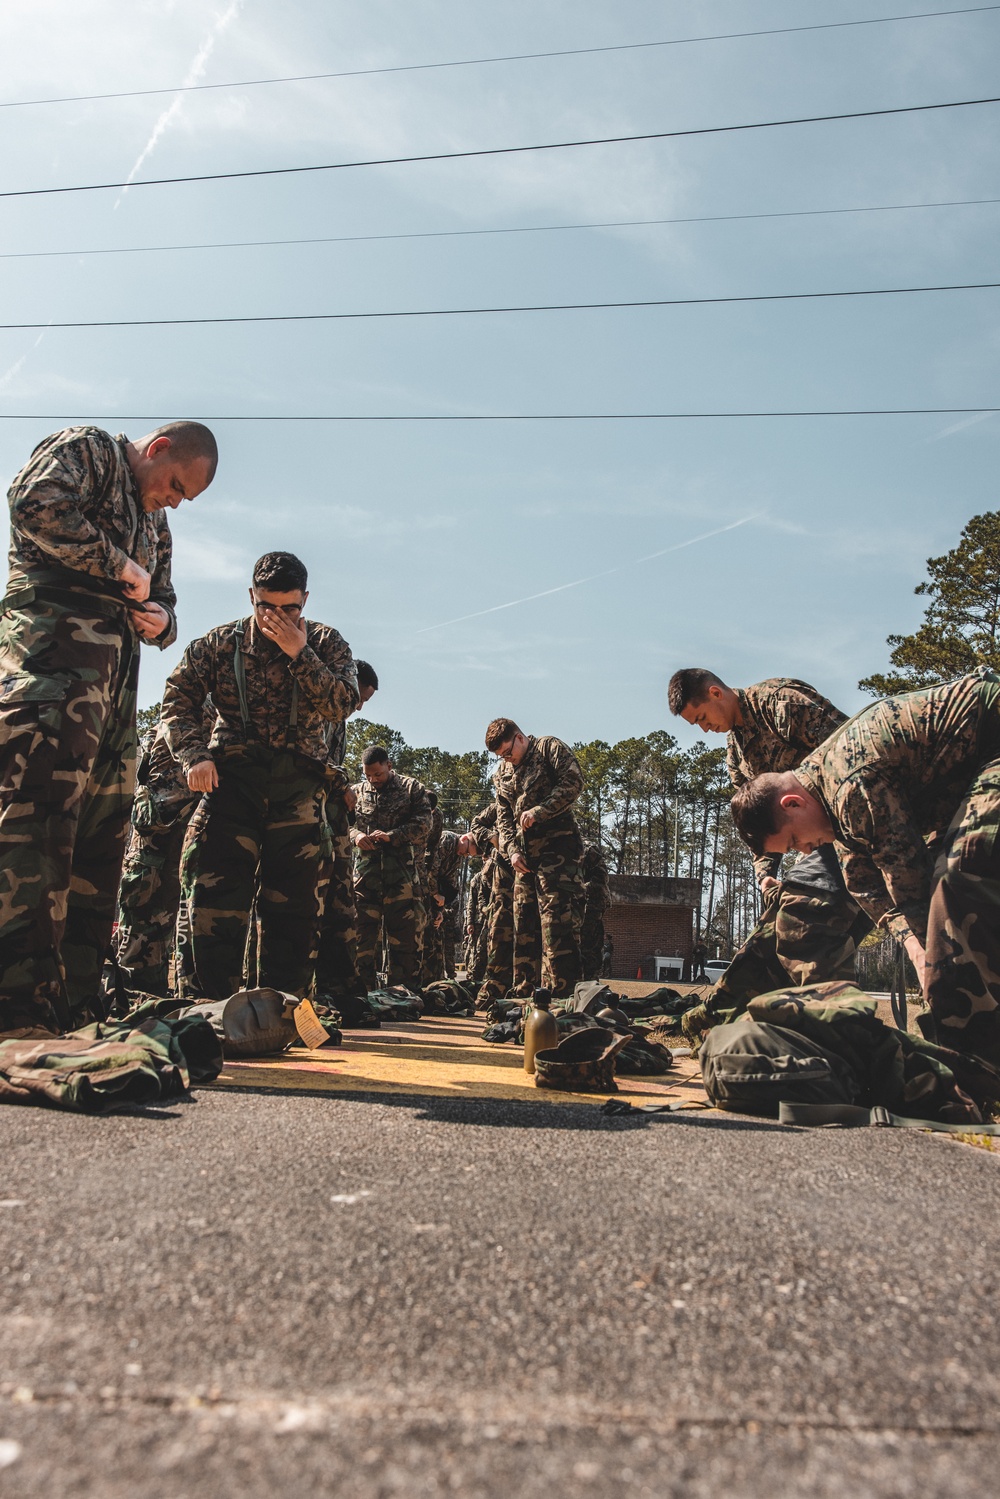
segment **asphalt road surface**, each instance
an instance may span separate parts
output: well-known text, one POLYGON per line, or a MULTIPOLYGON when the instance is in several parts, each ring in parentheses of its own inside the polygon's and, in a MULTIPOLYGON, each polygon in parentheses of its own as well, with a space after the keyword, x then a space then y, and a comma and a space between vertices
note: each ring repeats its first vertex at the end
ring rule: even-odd
POLYGON ((1 1110, 2 1362, 0 1369, 0 1491, 11 1499, 201 1499, 461 1495, 465 1499, 556 1499, 559 1495, 932 1498, 995 1491, 1000 1450, 997 1302, 1000 1157, 938 1137, 896 1131, 796 1131, 734 1118, 606 1119, 590 1106, 204 1093, 164 1114, 94 1120, 27 1108, 1 1110))

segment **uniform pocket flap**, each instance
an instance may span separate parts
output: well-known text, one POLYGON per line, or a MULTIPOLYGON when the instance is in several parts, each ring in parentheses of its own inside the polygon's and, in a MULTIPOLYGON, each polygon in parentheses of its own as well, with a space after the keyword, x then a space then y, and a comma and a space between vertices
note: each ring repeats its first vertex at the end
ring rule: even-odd
POLYGON ((9 704, 62 701, 67 696, 71 680, 68 676, 55 674, 46 676, 25 672, 19 672, 0 678, 0 707, 9 704))

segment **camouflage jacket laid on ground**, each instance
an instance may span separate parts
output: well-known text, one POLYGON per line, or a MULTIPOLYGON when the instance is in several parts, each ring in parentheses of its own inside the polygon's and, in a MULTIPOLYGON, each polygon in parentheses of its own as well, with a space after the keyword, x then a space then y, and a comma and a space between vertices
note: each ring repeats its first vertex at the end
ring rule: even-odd
POLYGON ((93 1114, 161 1103, 185 1095, 193 1083, 212 1081, 222 1069, 222 1047, 208 1021, 200 1018, 159 1019, 154 1013, 145 1013, 121 1022, 96 1023, 51 1040, 28 1039, 0 1042, 0 1103, 34 1104, 93 1114))
MULTIPOLYGON (((142 508, 139 489, 127 460, 125 435, 115 437, 95 427, 69 428, 43 439, 8 491, 11 516, 8 592, 14 594, 42 574, 49 586, 73 587, 73 574, 84 574, 88 583, 118 584, 129 559, 143 567, 151 576, 149 600, 162 606, 171 620, 165 632, 152 643, 162 648, 176 641, 176 596, 171 583, 171 536, 164 512, 148 514, 142 508), (65 573, 65 581, 52 576, 65 573)), ((110 597, 118 597, 120 588, 110 588, 110 597)))
POLYGON ((978 770, 1000 755, 1000 677, 982 670, 950 682, 879 701, 849 720, 833 738, 795 769, 796 778, 823 806, 833 823, 836 849, 850 893, 875 921, 885 926, 901 941, 911 932, 924 942, 930 898, 932 862, 925 840, 944 833, 978 770))
MULTIPOLYGON (((727 735, 727 767, 733 786, 737 789, 758 775, 793 770, 831 734, 846 721, 846 716, 809 684, 795 679, 774 678, 735 690, 742 719, 727 735)), ((765 854, 755 857, 754 866, 758 881, 779 874, 780 857, 765 854)))
POLYGON ((384 831, 390 834, 389 846, 403 850, 408 844, 422 854, 432 824, 432 811, 425 786, 415 779, 392 771, 386 784, 377 789, 364 779, 352 787, 356 796, 355 821, 350 833, 351 840, 355 845, 360 836, 375 831, 384 831))
POLYGON ((530 810, 537 820, 530 833, 543 834, 549 824, 562 829, 576 825, 571 808, 583 789, 583 776, 576 758, 569 746, 553 736, 529 737, 525 754, 518 767, 502 761, 493 776, 496 793, 499 848, 509 861, 515 853, 523 850, 523 833, 519 826, 519 817, 530 810))
POLYGON ((294 660, 260 632, 251 617, 221 626, 192 642, 168 679, 163 696, 161 715, 169 748, 186 773, 192 766, 232 747, 255 744, 271 750, 293 750, 323 766, 327 765, 329 725, 348 717, 358 702, 356 671, 349 646, 336 630, 319 623, 303 620, 308 642, 294 660), (210 695, 217 714, 210 740, 205 731, 203 707, 210 695), (241 666, 246 690, 241 692, 241 666))

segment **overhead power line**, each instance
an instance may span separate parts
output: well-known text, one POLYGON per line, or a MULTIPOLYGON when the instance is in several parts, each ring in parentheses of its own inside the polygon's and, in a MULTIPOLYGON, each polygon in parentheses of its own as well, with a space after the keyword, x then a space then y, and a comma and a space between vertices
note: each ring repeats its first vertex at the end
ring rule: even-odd
POLYGON ((923 113, 999 103, 1000 96, 928 104, 846 112, 816 116, 787 118, 730 125, 691 128, 611 137, 591 138, 527 145, 422 154, 389 158, 373 158, 311 165, 186 175, 173 177, 2 191, 0 199, 141 188, 145 187, 304 174, 380 166, 414 164, 573 149, 588 147, 745 132, 802 125, 923 113))
POLYGON ((594 302, 570 304, 544 304, 327 313, 273 314, 179 318, 125 319, 32 322, 0 324, 0 331, 34 331, 41 330, 185 326, 423 318, 595 310, 606 310, 780 302, 905 295, 993 289, 1000 287, 1000 282, 808 292, 594 302))
MULTIPOLYGON (((243 422, 275 423, 436 423, 551 422, 602 422, 865 417, 874 416, 953 415, 985 416, 1000 413, 1000 407, 983 405, 952 408, 874 408, 791 410, 737 410, 600 413, 411 414, 344 415, 340 414, 288 415, 271 414, 217 415, 200 414, 198 419, 206 423, 243 422)), ((35 414, 0 413, 0 421, 61 421, 66 413, 35 414)), ((160 422, 163 414, 129 414, 113 413, 101 419, 112 422, 160 422)))
POLYGON ((959 206, 990 205, 1000 203, 1000 197, 968 200, 941 200, 933 202, 879 205, 791 211, 706 215, 618 221, 596 221, 584 223, 518 226, 266 240, 39 251, 0 252, 0 259, 25 258, 47 258, 197 251, 235 248, 278 247, 480 236, 579 231, 608 228, 662 226, 891 212, 959 206))
POLYGON ((24 108, 76 102, 90 102, 226 89, 233 89, 446 69, 680 46, 726 40, 752 38, 903 22, 911 20, 997 11, 1000 5, 990 5, 788 27, 695 36, 633 43, 474 58, 297 75, 103 93, 79 96, 62 96, 43 99, 0 101, 0 108, 24 108))

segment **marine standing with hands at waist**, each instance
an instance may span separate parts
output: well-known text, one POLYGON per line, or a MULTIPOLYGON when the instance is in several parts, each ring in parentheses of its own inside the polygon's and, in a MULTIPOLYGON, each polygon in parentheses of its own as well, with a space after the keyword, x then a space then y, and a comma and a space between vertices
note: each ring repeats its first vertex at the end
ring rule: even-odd
POLYGON ((89 426, 65 429, 42 441, 10 487, 11 535, 8 587, 0 630, 0 1035, 43 1035, 69 1030, 103 1013, 99 977, 111 935, 135 774, 138 647, 142 641, 164 648, 176 639, 170 533, 164 512, 200 494, 214 478, 218 455, 213 433, 197 422, 180 421, 159 428, 134 442, 89 426))

